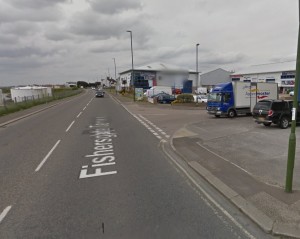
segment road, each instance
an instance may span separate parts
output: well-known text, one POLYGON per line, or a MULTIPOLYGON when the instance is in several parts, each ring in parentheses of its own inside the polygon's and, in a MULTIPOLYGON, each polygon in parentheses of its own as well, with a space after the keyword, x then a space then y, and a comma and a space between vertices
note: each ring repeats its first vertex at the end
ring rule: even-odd
POLYGON ((117 101, 107 95, 103 98, 94 98, 94 91, 87 91, 87 93, 63 102, 52 108, 16 122, 0 129, 0 193, 0 238, 269 238, 235 211, 228 215, 228 209, 233 210, 225 200, 215 204, 194 184, 162 150, 162 145, 169 140, 170 135, 143 117, 130 112, 117 101))

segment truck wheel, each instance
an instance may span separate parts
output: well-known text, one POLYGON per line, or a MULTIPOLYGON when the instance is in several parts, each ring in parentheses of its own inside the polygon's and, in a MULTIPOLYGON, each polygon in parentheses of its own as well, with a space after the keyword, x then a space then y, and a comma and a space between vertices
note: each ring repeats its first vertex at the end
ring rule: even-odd
POLYGON ((289 121, 287 117, 283 116, 281 119, 279 124, 280 128, 284 129, 288 128, 289 124, 289 121))
POLYGON ((230 118, 234 118, 236 114, 235 115, 235 111, 231 109, 230 111, 229 109, 228 116, 230 118))
POLYGON ((270 126, 272 124, 268 122, 269 123, 263 123, 265 127, 266 126, 270 126))

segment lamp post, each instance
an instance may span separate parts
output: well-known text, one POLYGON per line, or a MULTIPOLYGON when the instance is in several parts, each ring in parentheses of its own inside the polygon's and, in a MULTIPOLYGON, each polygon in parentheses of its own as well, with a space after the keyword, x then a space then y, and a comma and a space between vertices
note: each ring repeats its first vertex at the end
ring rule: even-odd
POLYGON ((131 79, 133 86, 133 99, 135 102, 135 90, 134 73, 133 58, 133 52, 132 37, 132 31, 128 30, 129 31, 126 31, 130 33, 131 41, 131 48, 132 64, 132 68, 131 79))
MULTIPOLYGON (((196 46, 196 93, 198 93, 198 83, 199 79, 198 66, 198 46, 201 44, 197 43, 196 46)), ((196 102, 198 103, 198 96, 196 96, 196 100, 197 98, 196 102)))
POLYGON ((114 62, 115 72, 115 82, 116 86, 115 84, 116 93, 117 95, 117 88, 116 88, 118 84, 117 85, 116 72, 116 65, 115 58, 113 58, 114 62))
MULTIPOLYGON (((289 138, 288 156, 287 165, 286 178, 285 191, 289 193, 293 192, 292 191, 293 175, 295 157, 296 145, 296 133, 295 135, 296 127, 296 118, 298 106, 299 81, 300 73, 300 24, 300 20, 299 18, 298 34, 297 58, 296 61, 296 73, 295 77, 294 94, 293 100, 292 119, 291 132, 289 138)), ((299 4, 299 16, 300 18, 300 2, 299 4)))

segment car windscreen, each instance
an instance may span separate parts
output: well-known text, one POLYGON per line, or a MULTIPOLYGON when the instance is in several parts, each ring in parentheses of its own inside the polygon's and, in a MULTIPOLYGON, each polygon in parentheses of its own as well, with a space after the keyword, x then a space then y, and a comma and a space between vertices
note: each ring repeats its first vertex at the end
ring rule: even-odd
POLYGON ((258 102, 255 106, 254 109, 269 110, 271 106, 271 102, 269 101, 260 101, 262 102, 258 102))

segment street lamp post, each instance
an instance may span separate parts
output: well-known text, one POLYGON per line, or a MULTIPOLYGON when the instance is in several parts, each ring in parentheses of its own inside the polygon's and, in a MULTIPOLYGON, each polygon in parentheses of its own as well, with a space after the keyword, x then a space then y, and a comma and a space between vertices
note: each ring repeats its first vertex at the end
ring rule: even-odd
POLYGON ((132 68, 131 79, 133 86, 133 92, 134 90, 133 95, 133 99, 135 102, 135 90, 134 73, 133 58, 133 52, 132 37, 132 31, 128 30, 129 31, 126 31, 130 33, 131 41, 131 48, 132 64, 132 68))
POLYGON ((116 63, 115 58, 113 58, 114 62, 115 72, 115 81, 116 87, 115 85, 116 93, 117 95, 117 88, 116 88, 118 84, 117 85, 116 72, 116 63))
MULTIPOLYGON (((199 79, 198 66, 198 46, 201 44, 197 43, 196 46, 196 93, 198 93, 198 83, 199 79)), ((198 96, 196 96, 196 100, 197 98, 196 102, 198 103, 198 96)))

